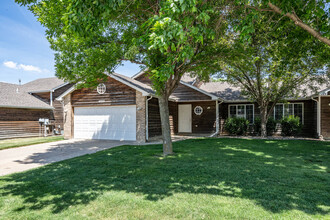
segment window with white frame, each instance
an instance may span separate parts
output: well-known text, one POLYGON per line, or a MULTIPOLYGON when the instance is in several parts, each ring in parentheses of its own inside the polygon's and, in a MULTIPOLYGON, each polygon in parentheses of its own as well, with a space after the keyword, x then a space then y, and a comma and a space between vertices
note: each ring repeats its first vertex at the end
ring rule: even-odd
POLYGON ((254 121, 254 105, 252 104, 241 104, 237 105, 229 105, 229 117, 239 117, 247 119, 250 123, 253 123, 254 121))
POLYGON ((288 104, 276 104, 273 111, 273 116, 275 120, 281 120, 282 118, 290 115, 297 116, 299 117, 301 122, 303 123, 304 120, 303 119, 304 116, 303 111, 303 103, 290 103, 288 104))

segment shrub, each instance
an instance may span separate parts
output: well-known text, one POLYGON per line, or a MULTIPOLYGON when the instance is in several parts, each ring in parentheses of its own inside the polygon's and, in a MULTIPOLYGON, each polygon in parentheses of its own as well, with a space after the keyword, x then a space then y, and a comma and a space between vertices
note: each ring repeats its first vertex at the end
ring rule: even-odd
POLYGON ((281 120, 281 123, 282 135, 287 136, 292 136, 298 134, 301 130, 301 126, 300 119, 301 118, 290 115, 291 116, 285 117, 281 120))
MULTIPOLYGON (((270 117, 268 120, 266 125, 267 135, 272 135, 276 130, 276 126, 277 122, 274 118, 270 117)), ((261 120, 258 116, 256 119, 255 117, 254 124, 254 132, 256 132, 259 136, 261 133, 261 120)))
POLYGON ((229 132, 232 135, 241 135, 245 134, 248 128, 249 122, 249 121, 243 118, 240 118, 235 117, 231 118, 228 118, 226 121, 225 126, 225 130, 229 132))

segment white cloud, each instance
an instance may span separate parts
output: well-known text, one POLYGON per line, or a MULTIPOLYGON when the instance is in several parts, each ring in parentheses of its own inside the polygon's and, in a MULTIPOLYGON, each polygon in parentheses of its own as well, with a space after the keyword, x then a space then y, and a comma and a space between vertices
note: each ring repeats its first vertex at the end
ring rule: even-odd
POLYGON ((17 65, 18 64, 12 61, 7 61, 3 62, 3 63, 6 67, 14 69, 18 69, 17 65))
POLYGON ((32 65, 28 65, 20 64, 18 66, 19 69, 23 69, 25 71, 30 71, 41 72, 41 69, 38 67, 32 65))
MULTIPOLYGON (((3 65, 9 68, 14 69, 21 69, 25 71, 31 71, 41 73, 42 71, 39 67, 31 65, 19 64, 12 61, 7 61, 3 62, 3 65)), ((46 71, 49 71, 45 69, 44 71, 48 72, 46 71)))

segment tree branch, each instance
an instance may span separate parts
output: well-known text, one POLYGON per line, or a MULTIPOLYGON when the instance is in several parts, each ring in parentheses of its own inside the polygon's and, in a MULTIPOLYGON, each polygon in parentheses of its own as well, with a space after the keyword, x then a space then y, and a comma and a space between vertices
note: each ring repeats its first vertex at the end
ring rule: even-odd
MULTIPOLYGON (((322 42, 330 46, 330 39, 327 38, 322 36, 321 34, 308 25, 304 23, 300 20, 298 16, 288 12, 289 13, 284 14, 287 17, 294 21, 295 25, 299 26, 300 27, 308 32, 313 36, 322 42)), ((268 6, 273 10, 273 12, 280 14, 283 14, 283 11, 281 9, 274 5, 270 2, 268 2, 268 6)))

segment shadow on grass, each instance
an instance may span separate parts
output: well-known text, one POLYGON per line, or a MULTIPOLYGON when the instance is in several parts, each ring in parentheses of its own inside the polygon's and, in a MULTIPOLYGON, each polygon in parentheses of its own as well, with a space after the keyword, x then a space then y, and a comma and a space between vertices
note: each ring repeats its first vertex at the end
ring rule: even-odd
POLYGON ((59 213, 71 206, 82 204, 88 204, 106 191, 121 191, 143 195, 147 200, 156 201, 177 193, 208 194, 232 197, 252 200, 265 209, 274 213, 295 209, 311 214, 329 214, 323 207, 330 207, 330 177, 329 168, 330 158, 329 154, 330 142, 300 141, 279 141, 257 140, 227 139, 197 139, 173 143, 176 155, 165 158, 156 157, 161 151, 161 145, 137 146, 123 146, 53 164, 37 169, 0 178, 0 197, 18 196, 24 199, 24 203, 17 211, 21 211, 25 209, 36 210, 48 207, 55 213, 59 213))

